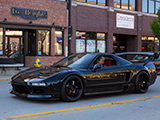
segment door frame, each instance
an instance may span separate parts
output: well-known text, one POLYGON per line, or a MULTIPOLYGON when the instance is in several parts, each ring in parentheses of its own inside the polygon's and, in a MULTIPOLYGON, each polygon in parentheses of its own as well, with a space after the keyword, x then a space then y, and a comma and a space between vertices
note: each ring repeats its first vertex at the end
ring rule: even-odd
MULTIPOLYGON (((9 35, 5 35, 5 40, 8 40, 7 41, 7 46, 10 45, 10 38, 19 38, 19 51, 19 55, 23 55, 22 60, 23 58, 22 63, 23 65, 25 61, 25 59, 24 50, 25 52, 24 48, 25 50, 23 38, 25 38, 23 36, 19 36, 9 35), (21 50, 20 47, 21 48, 20 45, 21 47, 21 43, 23 43, 23 51, 21 51, 21 50), (6 38, 7 38, 8 39, 6 39, 6 38)), ((6 56, 6 51, 5 54, 6 56)), ((7 49, 8 49, 8 48, 7 47, 7 49)))

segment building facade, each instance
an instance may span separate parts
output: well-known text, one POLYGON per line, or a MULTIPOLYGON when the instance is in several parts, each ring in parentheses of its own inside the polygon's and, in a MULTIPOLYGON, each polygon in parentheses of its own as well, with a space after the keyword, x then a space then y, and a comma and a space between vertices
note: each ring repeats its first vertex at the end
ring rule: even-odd
MULTIPOLYGON (((159 51, 159 41, 152 33, 150 26, 150 22, 155 18, 157 18, 157 10, 160 6, 160 0, 72 0, 71 5, 71 16, 72 34, 70 48, 70 53, 97 52, 106 52, 110 53, 115 52, 138 51, 159 51)), ((42 66, 51 65, 55 62, 64 57, 68 54, 68 13, 68 7, 69 1, 61 0, 0 0, 0 58, 10 58, 14 57, 18 58, 17 62, 29 67, 34 66, 34 62, 38 58, 42 61, 42 66)))
POLYGON ((159 40, 154 37, 150 28, 150 23, 153 19, 157 17, 157 10, 160 6, 160 0, 78 0, 76 1, 72 1, 72 20, 73 30, 72 45, 73 43, 72 51, 73 53, 88 52, 95 52, 97 51, 102 52, 106 52, 110 53, 115 52, 138 51, 159 51, 159 40))
POLYGON ((64 48, 68 46, 67 37, 68 39, 68 32, 67 28, 68 24, 68 14, 67 5, 66 1, 44 0, 1 0, 0 3, 0 54, 0 58, 8 58, 6 57, 13 58, 17 58, 16 63, 21 63, 28 67, 34 66, 34 62, 38 57, 41 61, 43 66, 47 65, 51 65, 58 60, 62 58, 63 58, 66 53, 66 52, 64 48))

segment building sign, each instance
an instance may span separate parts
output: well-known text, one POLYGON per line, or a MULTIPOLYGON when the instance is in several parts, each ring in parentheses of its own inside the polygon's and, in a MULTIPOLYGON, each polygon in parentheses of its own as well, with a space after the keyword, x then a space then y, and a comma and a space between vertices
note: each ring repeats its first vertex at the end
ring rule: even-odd
POLYGON ((29 20, 46 19, 48 18, 48 12, 46 11, 37 10, 29 9, 18 8, 12 7, 11 10, 11 14, 14 16, 19 16, 24 19, 29 20))
POLYGON ((133 15, 129 15, 117 13, 116 16, 116 27, 121 28, 135 29, 134 28, 134 16, 133 15))

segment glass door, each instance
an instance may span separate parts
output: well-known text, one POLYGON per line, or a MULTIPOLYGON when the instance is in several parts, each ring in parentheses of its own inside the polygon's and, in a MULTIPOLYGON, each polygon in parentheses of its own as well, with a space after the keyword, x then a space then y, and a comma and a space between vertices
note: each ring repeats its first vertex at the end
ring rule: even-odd
POLYGON ((23 59, 24 49, 23 41, 21 36, 6 36, 5 47, 5 52, 9 59, 10 58, 14 58, 14 62, 17 63, 23 63, 23 59))

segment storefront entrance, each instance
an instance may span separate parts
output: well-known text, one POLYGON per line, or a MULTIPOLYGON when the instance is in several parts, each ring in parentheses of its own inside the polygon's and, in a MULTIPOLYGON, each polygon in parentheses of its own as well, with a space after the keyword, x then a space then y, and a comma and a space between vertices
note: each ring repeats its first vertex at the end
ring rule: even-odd
POLYGON ((122 35, 114 35, 113 38, 113 51, 116 53, 122 52, 126 52, 127 50, 127 41, 126 36, 122 35))
POLYGON ((115 53, 124 52, 133 52, 138 50, 136 49, 137 47, 135 43, 136 43, 137 37, 132 35, 121 35, 115 34, 113 37, 113 50, 115 53))
POLYGON ((9 59, 10 58, 14 58, 14 62, 17 63, 24 63, 24 49, 23 44, 24 46, 23 42, 24 44, 22 37, 23 36, 9 36, 7 35, 5 39, 6 40, 5 43, 5 52, 9 59))

